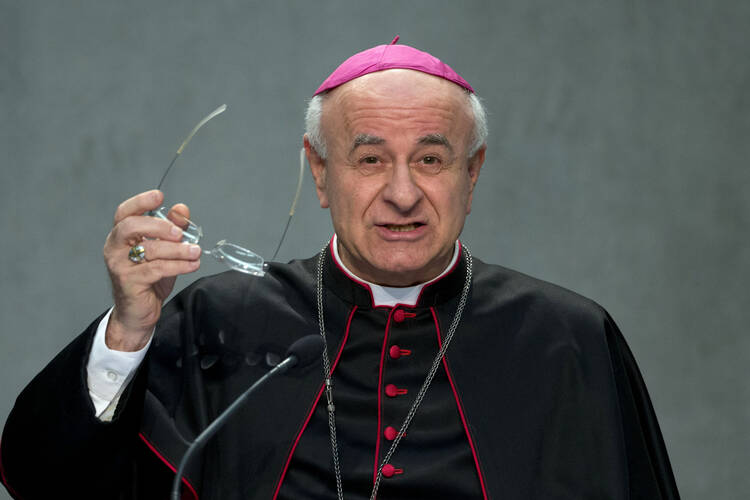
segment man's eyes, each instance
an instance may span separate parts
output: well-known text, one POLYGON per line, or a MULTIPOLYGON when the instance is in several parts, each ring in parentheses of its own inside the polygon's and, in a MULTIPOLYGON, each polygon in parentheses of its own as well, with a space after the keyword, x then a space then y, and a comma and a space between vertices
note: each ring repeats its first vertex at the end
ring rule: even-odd
MULTIPOLYGON (((443 161, 441 157, 437 155, 425 155, 411 162, 412 167, 420 168, 424 168, 430 171, 433 171, 441 169, 443 165, 443 161)), ((381 165, 385 166, 391 162, 388 160, 384 161, 381 157, 374 155, 366 155, 359 158, 358 163, 364 166, 374 166, 381 165)))
POLYGON ((425 172, 428 173, 438 173, 442 171, 445 166, 443 160, 440 156, 434 155, 426 155, 421 158, 417 165, 425 172))

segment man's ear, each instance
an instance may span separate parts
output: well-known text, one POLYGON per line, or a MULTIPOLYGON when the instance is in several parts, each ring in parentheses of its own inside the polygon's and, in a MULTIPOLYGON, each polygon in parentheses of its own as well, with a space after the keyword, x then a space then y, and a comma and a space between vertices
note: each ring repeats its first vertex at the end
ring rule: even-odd
POLYGON ((483 164, 485 159, 485 155, 487 146, 484 143, 480 148, 468 161, 468 172, 470 184, 469 187, 469 193, 467 203, 466 212, 468 215, 471 211, 471 207, 473 196, 473 191, 476 184, 483 164))
POLYGON ((329 206, 326 188, 326 162, 311 145, 307 133, 303 137, 303 142, 306 156, 310 167, 311 173, 315 183, 317 195, 318 196, 321 208, 328 208, 329 206))

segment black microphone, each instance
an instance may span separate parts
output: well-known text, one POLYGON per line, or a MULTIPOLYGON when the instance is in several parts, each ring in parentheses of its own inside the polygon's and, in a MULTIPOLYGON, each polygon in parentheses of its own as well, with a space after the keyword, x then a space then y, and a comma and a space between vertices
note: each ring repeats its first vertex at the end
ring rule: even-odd
POLYGON ((255 389, 273 376, 287 372, 290 368, 298 366, 301 368, 309 365, 318 359, 322 354, 323 342, 319 335, 308 335, 294 342, 288 349, 284 359, 277 365, 253 384, 244 392, 211 423, 198 436, 188 448, 181 460, 173 482, 171 500, 180 500, 180 487, 184 471, 190 459, 195 452, 203 448, 208 440, 219 430, 233 413, 238 409, 255 389))
MULTIPOLYGON (((289 367, 281 371, 284 372, 290 368, 297 366, 301 368, 308 366, 319 359, 322 354, 323 347, 323 343, 322 339, 319 335, 313 334, 301 338, 296 341, 290 346, 285 355, 285 358, 291 358, 289 367)), ((287 360, 285 359, 282 363, 287 360)))

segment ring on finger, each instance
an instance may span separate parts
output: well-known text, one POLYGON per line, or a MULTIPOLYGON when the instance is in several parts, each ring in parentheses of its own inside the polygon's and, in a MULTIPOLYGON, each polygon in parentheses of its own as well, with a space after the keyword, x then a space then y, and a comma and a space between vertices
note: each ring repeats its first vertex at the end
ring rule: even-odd
POLYGON ((128 256, 129 260, 135 263, 140 263, 146 261, 145 249, 143 245, 139 244, 138 245, 132 246, 129 251, 128 256))

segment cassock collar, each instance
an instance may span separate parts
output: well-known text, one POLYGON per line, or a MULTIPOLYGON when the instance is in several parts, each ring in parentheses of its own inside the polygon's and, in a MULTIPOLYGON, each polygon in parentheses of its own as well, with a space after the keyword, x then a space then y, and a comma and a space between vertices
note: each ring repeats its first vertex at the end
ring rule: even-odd
MULTIPOLYGON (((342 299, 361 307, 375 307, 375 302, 370 284, 359 279, 345 269, 341 262, 337 260, 334 252, 335 236, 329 242, 324 271, 324 282, 331 291, 342 299)), ((453 264, 442 275, 423 285, 417 301, 416 307, 429 307, 444 303, 459 294, 464 284, 466 267, 460 242, 458 242, 458 255, 453 264)), ((414 304, 404 304, 414 308, 414 304)))

